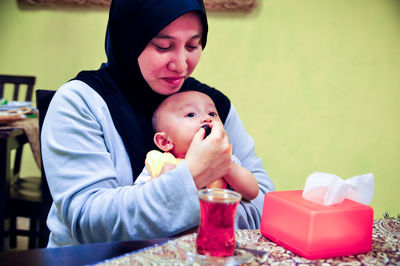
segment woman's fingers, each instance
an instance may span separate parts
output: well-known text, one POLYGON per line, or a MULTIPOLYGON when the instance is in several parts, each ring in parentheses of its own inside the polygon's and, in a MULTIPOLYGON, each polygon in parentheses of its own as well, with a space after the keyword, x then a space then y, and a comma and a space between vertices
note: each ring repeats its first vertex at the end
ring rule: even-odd
MULTIPOLYGON (((191 145, 192 147, 193 143, 197 144, 201 142, 204 138, 205 134, 205 130, 204 128, 200 128, 196 133, 193 138, 192 141, 192 145, 191 145)), ((190 150, 190 147, 189 148, 190 150)))
POLYGON ((195 135, 185 158, 191 173, 198 188, 200 188, 222 177, 229 172, 231 165, 231 153, 227 135, 223 127, 222 123, 214 123, 212 129, 211 134, 206 138, 204 139, 205 130, 202 127, 195 135))

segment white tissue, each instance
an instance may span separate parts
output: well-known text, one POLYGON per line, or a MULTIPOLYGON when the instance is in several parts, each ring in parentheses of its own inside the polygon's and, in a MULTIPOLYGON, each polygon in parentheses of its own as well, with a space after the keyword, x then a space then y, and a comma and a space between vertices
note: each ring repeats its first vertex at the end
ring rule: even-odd
POLYGON ((374 179, 372 173, 357 176, 344 180, 335 175, 319 172, 315 172, 307 178, 303 193, 303 198, 323 205, 333 205, 342 202, 345 198, 367 205, 371 202, 374 192, 374 179))

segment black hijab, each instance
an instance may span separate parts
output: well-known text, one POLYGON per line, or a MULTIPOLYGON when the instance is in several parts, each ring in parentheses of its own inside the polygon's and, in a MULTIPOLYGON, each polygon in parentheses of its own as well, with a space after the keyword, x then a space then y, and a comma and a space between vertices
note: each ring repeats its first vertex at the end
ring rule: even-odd
MULTIPOLYGON (((81 71, 75 79, 83 81, 97 91, 105 101, 111 114, 115 126, 122 139, 131 162, 134 179, 139 175, 143 168, 146 154, 150 149, 156 149, 153 139, 154 132, 151 123, 151 117, 156 108, 167 96, 158 94, 151 89, 142 76, 137 59, 148 43, 165 27, 175 19, 188 12, 194 11, 199 13, 201 18, 203 27, 202 44, 203 50, 206 44, 208 27, 205 8, 202 0, 112 0, 107 28, 105 45, 108 62, 96 71, 81 71)), ((220 92, 189 77, 184 83, 180 91, 191 90, 199 91, 209 95, 213 100, 224 123, 230 108, 230 100, 220 92)))

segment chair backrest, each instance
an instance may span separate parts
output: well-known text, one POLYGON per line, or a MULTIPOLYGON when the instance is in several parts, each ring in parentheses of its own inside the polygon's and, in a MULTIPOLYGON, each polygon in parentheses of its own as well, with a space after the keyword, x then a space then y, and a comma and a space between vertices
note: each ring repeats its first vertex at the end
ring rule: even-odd
MULTIPOLYGON (((36 102, 37 108, 39 112, 39 139, 40 139, 42 128, 43 122, 47 112, 48 108, 49 105, 56 91, 50 90, 36 90, 36 102)), ((42 196, 44 205, 43 208, 48 211, 49 210, 52 203, 52 198, 49 190, 45 173, 43 166, 43 160, 41 164, 42 184, 42 196)))
POLYGON ((0 75, 0 98, 4 98, 4 92, 5 84, 13 84, 14 91, 13 92, 12 100, 17 101, 19 100, 20 85, 26 85, 27 88, 25 98, 23 98, 23 101, 31 101, 32 99, 33 89, 35 84, 36 78, 37 77, 31 76, 26 76, 4 75, 0 75))

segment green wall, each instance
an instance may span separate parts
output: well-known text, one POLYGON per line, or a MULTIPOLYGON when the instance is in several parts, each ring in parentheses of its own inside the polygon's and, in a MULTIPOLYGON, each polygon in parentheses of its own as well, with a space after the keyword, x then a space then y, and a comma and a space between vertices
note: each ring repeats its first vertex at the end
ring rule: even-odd
MULTIPOLYGON (((336 174, 345 179, 357 175, 372 172, 375 178, 375 195, 371 204, 378 219, 386 211, 393 215, 400 214, 400 119, 400 0, 306 0, 300 1, 278 0, 259 0, 258 8, 249 13, 231 13, 209 12, 209 41, 194 76, 226 93, 236 106, 246 127, 255 140, 258 154, 263 160, 264 166, 274 181, 278 190, 303 189, 306 178, 313 172, 318 171, 336 174)), ((105 60, 104 39, 107 16, 107 10, 80 8, 30 8, 18 6, 17 0, 3 0, 0 4, 0 73, 5 73, 37 76, 37 89, 55 89, 83 69, 95 69, 105 60)), ((26 154, 23 173, 28 175, 32 172, 38 173, 30 154, 26 154)))

